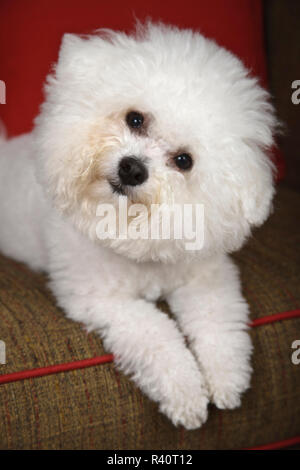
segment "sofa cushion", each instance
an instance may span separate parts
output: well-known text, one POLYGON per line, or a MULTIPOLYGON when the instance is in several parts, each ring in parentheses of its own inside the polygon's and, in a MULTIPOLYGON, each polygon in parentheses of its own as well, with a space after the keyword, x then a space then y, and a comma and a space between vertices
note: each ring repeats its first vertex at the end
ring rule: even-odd
MULTIPOLYGON (((241 408, 231 411, 221 411, 212 406, 207 423, 200 430, 186 431, 181 427, 175 428, 167 418, 158 412, 157 405, 143 396, 130 380, 117 370, 112 362, 86 368, 7 383, 0 385, 0 449, 235 449, 256 446, 293 437, 300 432, 300 366, 292 363, 292 342, 300 337, 300 318, 296 317, 252 328, 251 333, 255 349, 253 360, 254 372, 251 389, 244 396, 241 408)), ((86 333, 80 324, 72 322, 55 306, 55 302, 47 288, 45 276, 32 272, 23 265, 0 256, 0 339, 6 342, 6 365, 0 365, 0 374, 4 374, 100 356, 106 353, 98 336, 86 333)), ((234 256, 241 270, 245 295, 251 307, 252 319, 300 308, 300 236, 294 228, 294 222, 300 218, 300 194, 281 186, 274 204, 276 210, 264 227, 257 231, 244 249, 234 256)))

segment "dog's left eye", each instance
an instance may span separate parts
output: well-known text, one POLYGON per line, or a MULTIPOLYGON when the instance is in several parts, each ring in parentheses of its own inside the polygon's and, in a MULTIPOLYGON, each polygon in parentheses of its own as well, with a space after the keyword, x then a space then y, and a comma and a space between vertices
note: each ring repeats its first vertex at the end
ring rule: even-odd
POLYGON ((144 120, 144 118, 142 114, 138 112, 134 111, 130 111, 126 116, 126 122, 129 127, 133 129, 139 129, 143 126, 144 120))
POLYGON ((187 153, 183 153, 174 157, 174 161, 177 167, 180 169, 185 171, 188 170, 192 167, 193 163, 192 157, 188 154, 187 153))

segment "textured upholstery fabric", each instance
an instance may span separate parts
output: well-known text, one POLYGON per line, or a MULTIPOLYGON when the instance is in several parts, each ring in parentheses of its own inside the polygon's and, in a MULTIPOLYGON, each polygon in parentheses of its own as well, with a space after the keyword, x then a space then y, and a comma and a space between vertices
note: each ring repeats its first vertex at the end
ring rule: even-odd
MULTIPOLYGON (((205 449, 244 448, 293 437, 300 432, 300 367, 291 363, 291 343, 300 337, 300 317, 254 328, 251 333, 255 348, 253 361, 254 371, 251 390, 246 393, 240 409, 232 411, 219 411, 212 405, 207 423, 200 430, 188 431, 174 427, 139 390, 110 363, 85 369, 0 385, 0 449, 205 449)), ((7 343, 7 365, 0 365, 0 374, 92 357, 104 353, 100 339, 94 334, 87 335, 80 325, 65 318, 47 289, 45 276, 31 272, 25 266, 0 256, 0 338, 7 343)), ((275 201, 275 212, 263 228, 257 231, 244 249, 234 256, 241 269, 245 294, 251 306, 252 319, 300 307, 300 235, 293 228, 300 215, 300 195, 282 186, 275 201)))

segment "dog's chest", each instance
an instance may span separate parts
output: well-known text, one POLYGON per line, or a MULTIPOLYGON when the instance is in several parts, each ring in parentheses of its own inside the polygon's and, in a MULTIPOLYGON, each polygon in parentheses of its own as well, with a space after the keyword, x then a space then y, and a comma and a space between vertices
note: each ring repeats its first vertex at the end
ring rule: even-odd
POLYGON ((145 265, 138 276, 139 295, 149 301, 155 301, 166 296, 185 282, 188 276, 188 269, 170 265, 161 265, 145 265))

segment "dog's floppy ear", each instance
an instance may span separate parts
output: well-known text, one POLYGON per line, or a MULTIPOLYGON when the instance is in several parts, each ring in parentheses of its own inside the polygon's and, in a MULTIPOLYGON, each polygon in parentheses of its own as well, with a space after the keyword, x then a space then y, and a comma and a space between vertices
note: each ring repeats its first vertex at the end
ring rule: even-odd
POLYGON ((272 200, 274 193, 274 182, 275 168, 269 156, 260 148, 256 144, 246 145, 244 152, 245 163, 242 168, 240 176, 240 191, 242 211, 247 222, 252 226, 259 226, 266 220, 271 210, 272 204, 272 200))
POLYGON ((272 207, 272 200, 274 193, 274 180, 276 169, 271 159, 271 153, 275 143, 274 136, 280 131, 281 125, 277 119, 267 91, 260 87, 255 79, 247 78, 247 83, 245 80, 245 97, 243 118, 240 122, 241 135, 239 140, 235 142, 233 146, 235 162, 237 163, 238 167, 234 173, 237 175, 241 207, 243 215, 250 226, 259 226, 267 219, 272 207))

